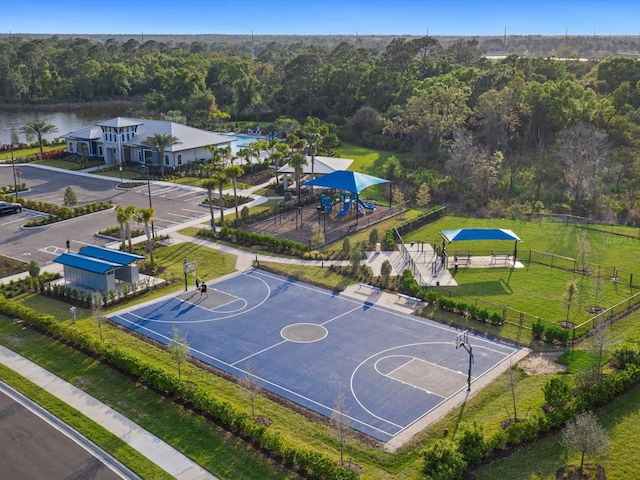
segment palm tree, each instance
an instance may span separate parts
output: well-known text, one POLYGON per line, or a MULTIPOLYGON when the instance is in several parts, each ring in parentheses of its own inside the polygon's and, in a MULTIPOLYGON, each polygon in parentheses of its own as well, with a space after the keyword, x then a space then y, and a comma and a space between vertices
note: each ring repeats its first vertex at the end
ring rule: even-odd
POLYGON ((234 197, 235 209, 235 217, 237 222, 239 217, 238 212, 237 182, 237 178, 242 175, 244 171, 241 166, 235 165, 230 165, 223 170, 227 177, 231 179, 232 183, 234 197))
POLYGON ((164 177, 164 154, 166 150, 172 146, 177 145, 183 143, 177 138, 169 134, 164 134, 156 133, 146 138, 142 143, 143 145, 156 150, 159 154, 159 161, 161 169, 161 176, 164 177))
POLYGON ((215 232, 215 223, 212 198, 213 191, 216 187, 216 182, 212 179, 208 179, 203 182, 202 186, 207 189, 208 204, 209 206, 211 219, 210 222, 212 231, 215 232))
POLYGON ((253 152, 251 148, 243 148, 238 151, 238 156, 244 159, 245 160, 247 165, 251 165, 251 159, 253 152))
POLYGON ((124 207, 120 205, 116 205, 115 209, 116 217, 120 230, 121 248, 124 252, 126 249, 126 234, 125 225, 127 222, 127 213, 124 207))
POLYGON ((43 135, 50 133, 58 132, 57 127, 44 121, 30 121, 26 125, 20 129, 25 134, 27 139, 31 139, 35 136, 38 141, 40 153, 40 158, 44 157, 43 156, 43 145, 42 143, 43 139, 43 135))
POLYGON ((302 129, 307 142, 307 146, 311 157, 311 178, 315 178, 315 156, 323 142, 325 136, 329 133, 327 125, 322 125, 322 121, 320 119, 313 117, 308 117, 306 122, 302 129))
POLYGON ((221 225, 225 224, 224 223, 224 202, 223 189, 226 184, 227 180, 227 174, 223 171, 217 171, 214 175, 213 179, 218 188, 219 198, 219 205, 220 211, 221 225))
POLYGON ((294 152, 291 156, 288 162, 290 166, 294 168, 296 181, 298 201, 298 206, 302 205, 301 204, 301 197, 300 188, 302 167, 306 164, 306 159, 305 155, 301 152, 294 152))
POLYGON ((137 207, 133 206, 134 205, 130 205, 124 208, 124 214, 126 217, 125 228, 126 236, 128 241, 129 247, 129 253, 133 252, 132 251, 132 245, 131 228, 130 224, 131 220, 135 219, 137 214, 137 207))
POLYGON ((213 145, 209 145, 205 148, 207 148, 211 154, 212 158, 211 157, 211 162, 214 168, 223 166, 222 165, 225 157, 226 149, 213 145))
POLYGON ((146 247, 146 251, 150 254, 151 268, 153 269, 155 267, 152 247, 152 233, 150 228, 150 224, 156 214, 153 208, 139 208, 137 214, 136 220, 144 224, 146 236, 147 236, 146 247))

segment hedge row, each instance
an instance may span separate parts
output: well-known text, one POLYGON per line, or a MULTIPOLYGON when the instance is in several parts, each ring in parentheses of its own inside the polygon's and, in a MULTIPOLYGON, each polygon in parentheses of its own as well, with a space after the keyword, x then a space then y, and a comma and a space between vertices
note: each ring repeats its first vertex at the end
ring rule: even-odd
POLYGON ((280 239, 266 235, 223 226, 220 230, 217 235, 212 231, 208 229, 201 229, 196 235, 208 238, 218 238, 236 244, 244 246, 260 246, 271 252, 290 255, 301 256, 310 249, 308 246, 298 242, 286 239, 280 239))
POLYGON ((106 344, 91 335, 79 331, 56 321, 53 316, 35 311, 0 295, 0 313, 22 319, 25 324, 68 344, 89 355, 101 359, 124 374, 132 377, 163 395, 183 405, 189 405, 192 410, 206 417, 247 440, 261 449, 265 449, 288 465, 297 467, 301 472, 322 480, 353 480, 358 478, 357 473, 339 466, 336 461, 319 452, 299 449, 286 445, 281 435, 258 424, 248 415, 237 411, 228 402, 219 400, 194 385, 186 383, 173 374, 145 362, 143 358, 122 351, 116 345, 106 344))
MULTIPOLYGON (((456 441, 441 440, 425 449, 424 460, 423 479, 443 479, 457 480, 462 479, 465 471, 502 456, 500 452, 508 448, 514 448, 535 440, 543 434, 559 429, 578 414, 603 405, 609 402, 616 396, 630 389, 640 381, 640 358, 637 351, 631 354, 633 361, 625 364, 624 369, 613 372, 588 385, 584 385, 577 393, 572 392, 568 384, 558 376, 549 380, 543 389, 545 394, 545 404, 540 412, 525 420, 510 423, 507 427, 490 437, 485 436, 481 427, 475 424, 470 428, 463 429, 456 441)), ((621 356, 630 357, 629 352, 622 352, 621 356)))
POLYGON ((431 290, 425 290, 416 282, 410 270, 406 268, 403 272, 403 284, 410 290, 412 295, 428 303, 439 307, 444 310, 458 314, 474 320, 495 325, 501 325, 504 321, 502 315, 497 312, 490 313, 488 309, 479 307, 474 304, 455 300, 431 290))

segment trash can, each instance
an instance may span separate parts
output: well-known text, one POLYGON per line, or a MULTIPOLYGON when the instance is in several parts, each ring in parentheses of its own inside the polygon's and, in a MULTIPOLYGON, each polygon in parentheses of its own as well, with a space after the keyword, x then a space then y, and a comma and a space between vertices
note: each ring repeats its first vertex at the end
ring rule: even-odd
POLYGON ((375 253, 381 253, 381 243, 376 243, 375 246, 375 253))

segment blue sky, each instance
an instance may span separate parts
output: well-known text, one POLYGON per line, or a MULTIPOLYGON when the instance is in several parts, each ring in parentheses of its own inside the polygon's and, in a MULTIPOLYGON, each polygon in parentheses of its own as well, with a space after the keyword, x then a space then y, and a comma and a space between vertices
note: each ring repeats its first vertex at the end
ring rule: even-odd
POLYGON ((538 34, 545 35, 599 35, 640 35, 640 2, 632 0, 372 0, 84 0, 0 0, 0 33, 32 33, 169 34, 192 34, 209 33, 232 34, 322 34, 445 35, 503 35, 506 27, 507 34, 522 35, 538 34))

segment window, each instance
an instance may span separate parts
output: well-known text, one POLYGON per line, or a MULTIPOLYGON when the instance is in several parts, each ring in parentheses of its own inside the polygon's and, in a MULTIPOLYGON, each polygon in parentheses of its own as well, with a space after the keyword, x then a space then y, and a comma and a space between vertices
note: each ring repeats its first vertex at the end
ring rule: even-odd
POLYGON ((177 164, 180 165, 182 164, 182 154, 178 154, 177 157, 177 164))
POLYGON ((99 151, 99 156, 102 157, 103 157, 103 147, 101 146, 100 145, 98 149, 99 151))
POLYGON ((169 156, 167 155, 165 155, 165 165, 168 166, 170 165, 169 160, 169 156))
POLYGON ((121 141, 123 142, 125 141, 125 137, 124 132, 121 136, 121 141))
POLYGON ((71 142, 69 142, 68 147, 68 151, 73 152, 74 152, 74 144, 71 142))
POLYGON ((144 150, 144 162, 147 164, 154 163, 152 162, 153 156, 153 152, 150 150, 144 150))

